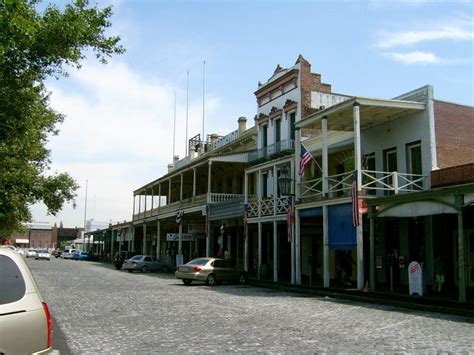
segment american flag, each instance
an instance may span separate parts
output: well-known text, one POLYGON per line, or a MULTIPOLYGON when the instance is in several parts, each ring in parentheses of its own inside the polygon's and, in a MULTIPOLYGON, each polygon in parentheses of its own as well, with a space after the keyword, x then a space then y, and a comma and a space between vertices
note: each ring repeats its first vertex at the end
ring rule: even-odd
POLYGON ((312 157, 311 155, 306 149, 303 144, 301 144, 300 158, 299 173, 299 174, 302 178, 304 175, 304 169, 306 164, 311 161, 312 157))
POLYGON ((357 175, 357 171, 356 169, 353 173, 352 186, 352 194, 351 192, 352 198, 352 222, 354 227, 355 227, 359 226, 360 222, 359 208, 358 199, 358 190, 357 175))
POLYGON ((287 225, 288 231, 287 229, 288 237, 288 242, 291 243, 292 239, 293 230, 293 226, 295 221, 295 210, 294 205, 292 199, 290 202, 287 219, 287 225))

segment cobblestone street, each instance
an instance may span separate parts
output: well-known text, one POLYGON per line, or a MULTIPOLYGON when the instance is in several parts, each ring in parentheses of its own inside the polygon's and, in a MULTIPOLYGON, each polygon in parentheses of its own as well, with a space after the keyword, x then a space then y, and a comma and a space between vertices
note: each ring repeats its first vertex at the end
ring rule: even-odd
POLYGON ((297 353, 342 352, 348 353, 393 352, 422 353, 474 351, 474 319, 427 312, 409 311, 392 307, 304 296, 240 285, 223 285, 208 287, 201 284, 185 286, 171 274, 133 274, 115 270, 111 264, 83 262, 55 259, 48 262, 27 259, 43 295, 73 354, 94 353, 175 353, 190 352, 215 353, 232 352, 297 353))

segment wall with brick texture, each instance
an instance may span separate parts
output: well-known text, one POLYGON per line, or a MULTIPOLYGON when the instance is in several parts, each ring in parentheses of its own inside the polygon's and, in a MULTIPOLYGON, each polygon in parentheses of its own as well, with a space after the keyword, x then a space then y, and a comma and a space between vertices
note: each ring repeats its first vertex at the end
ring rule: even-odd
POLYGON ((437 151, 438 168, 444 168, 466 164, 474 162, 474 108, 446 102, 434 100, 434 106, 435 128, 437 151))

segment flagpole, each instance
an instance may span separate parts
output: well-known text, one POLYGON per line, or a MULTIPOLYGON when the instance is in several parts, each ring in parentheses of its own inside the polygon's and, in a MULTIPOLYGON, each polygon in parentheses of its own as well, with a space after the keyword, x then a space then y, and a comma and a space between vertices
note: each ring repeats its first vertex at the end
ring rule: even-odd
POLYGON ((186 102, 186 128, 185 133, 186 137, 185 146, 185 158, 188 154, 188 123, 189 105, 189 68, 187 71, 187 83, 186 102))
POLYGON ((203 141, 207 140, 205 138, 205 87, 206 69, 206 62, 204 59, 203 64, 203 109, 202 128, 202 141, 203 141))
POLYGON ((85 199, 84 216, 84 226, 82 242, 82 250, 85 251, 84 247, 85 239, 86 226, 87 208, 87 203, 88 185, 88 179, 86 179, 86 184, 85 199))
POLYGON ((174 159, 175 153, 175 146, 176 128, 176 92, 175 90, 174 101, 174 118, 173 141, 173 155, 172 159, 174 159))

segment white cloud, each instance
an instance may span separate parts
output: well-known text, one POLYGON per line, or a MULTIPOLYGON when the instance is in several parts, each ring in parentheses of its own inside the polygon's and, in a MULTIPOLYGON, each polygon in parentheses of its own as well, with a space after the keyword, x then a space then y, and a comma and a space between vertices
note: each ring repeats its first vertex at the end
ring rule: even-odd
POLYGON ((459 15, 456 19, 445 22, 441 22, 436 24, 425 24, 423 28, 418 30, 398 31, 388 31, 386 30, 379 32, 379 39, 376 44, 376 47, 383 49, 388 49, 396 47, 411 46, 424 42, 431 41, 449 40, 456 41, 474 41, 473 20, 472 16, 459 15))
MULTIPOLYGON (((77 206, 75 210, 68 206, 56 217, 45 215, 45 209, 41 205, 33 206, 32 210, 35 220, 55 222, 63 221, 65 226, 82 226, 84 214, 85 180, 89 181, 88 216, 100 221, 131 220, 133 190, 163 175, 167 165, 172 159, 174 103, 174 91, 177 93, 176 153, 183 157, 185 144, 186 92, 173 83, 165 82, 157 78, 138 74, 125 64, 113 62, 106 66, 86 64, 80 71, 72 72, 70 77, 59 82, 50 82, 51 105, 54 109, 66 115, 58 136, 52 137, 48 145, 52 153, 52 170, 69 172, 82 188, 78 191, 77 206), (95 199, 95 209, 91 206, 95 199), (92 209, 96 211, 92 217, 92 209)), ((226 134, 237 127, 237 122, 228 113, 220 98, 206 93, 206 133, 226 134)), ((202 93, 198 96, 190 95, 188 139, 202 131, 202 93)))
POLYGON ((385 53, 390 57, 396 61, 406 64, 438 64, 443 63, 443 60, 436 56, 435 54, 428 52, 414 51, 416 52, 400 53, 385 53))
POLYGON ((469 41, 474 40, 474 32, 464 29, 456 27, 445 27, 436 30, 420 31, 410 31, 391 33, 384 33, 381 40, 377 44, 377 48, 386 49, 397 47, 414 45, 425 41, 444 40, 469 41))

